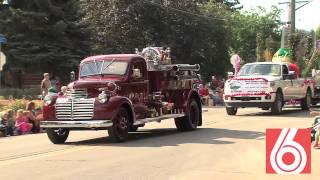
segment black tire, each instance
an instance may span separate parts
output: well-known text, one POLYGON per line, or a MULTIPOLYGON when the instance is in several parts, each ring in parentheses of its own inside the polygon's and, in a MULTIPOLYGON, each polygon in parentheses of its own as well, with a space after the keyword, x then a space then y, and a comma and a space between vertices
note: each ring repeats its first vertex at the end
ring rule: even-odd
POLYGON ((237 114, 237 112, 238 108, 236 107, 226 107, 226 110, 227 114, 233 116, 237 114))
POLYGON ((282 113, 283 101, 283 97, 282 93, 278 91, 276 94, 276 97, 274 102, 272 106, 271 105, 271 110, 272 114, 278 115, 282 113))
POLYGON ((269 107, 264 107, 260 109, 267 111, 271 108, 269 107))
POLYGON ((65 142, 67 139, 69 135, 69 131, 70 130, 61 128, 57 129, 49 128, 45 130, 47 131, 46 132, 48 137, 52 143, 57 144, 61 144, 65 143, 65 142))
POLYGON ((118 112, 113 121, 113 126, 110 128, 108 130, 109 137, 111 138, 113 142, 122 142, 126 140, 127 140, 128 136, 129 126, 130 122, 130 118, 129 113, 127 109, 123 107, 121 107, 118 112))
POLYGON ((197 129, 198 124, 200 120, 201 114, 200 116, 201 111, 196 101, 195 100, 191 100, 189 106, 189 112, 188 116, 177 118, 175 118, 175 122, 176 126, 179 131, 189 131, 197 129))
POLYGON ((309 110, 310 108, 310 106, 312 102, 311 96, 311 92, 308 90, 305 97, 301 102, 301 109, 304 110, 309 110))

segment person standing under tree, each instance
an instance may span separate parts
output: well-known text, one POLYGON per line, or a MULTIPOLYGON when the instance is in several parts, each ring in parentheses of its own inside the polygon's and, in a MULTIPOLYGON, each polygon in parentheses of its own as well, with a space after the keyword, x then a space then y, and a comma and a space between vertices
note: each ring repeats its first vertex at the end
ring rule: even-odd
POLYGON ((44 73, 44 78, 41 83, 41 89, 43 98, 44 97, 48 94, 48 90, 51 86, 51 83, 49 78, 49 76, 50 78, 49 73, 44 73))

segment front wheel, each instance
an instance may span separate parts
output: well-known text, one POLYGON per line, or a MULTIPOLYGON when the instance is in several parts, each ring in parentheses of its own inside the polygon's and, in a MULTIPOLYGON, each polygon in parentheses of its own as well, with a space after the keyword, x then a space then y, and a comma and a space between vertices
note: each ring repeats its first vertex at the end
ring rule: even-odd
POLYGON ((281 92, 277 92, 276 95, 275 101, 274 102, 272 106, 271 105, 271 110, 272 114, 276 114, 275 115, 281 114, 283 105, 283 97, 281 92))
POLYGON ((188 131, 195 130, 197 127, 200 120, 201 114, 200 114, 201 112, 197 102, 195 100, 191 100, 190 104, 189 105, 189 111, 188 116, 177 118, 175 118, 175 122, 176 126, 179 131, 188 131))
POLYGON ((115 142, 121 142, 125 141, 128 137, 129 126, 130 118, 129 113, 126 108, 122 107, 121 107, 118 112, 113 121, 113 126, 110 128, 108 130, 109 137, 115 142))
POLYGON ((310 106, 312 102, 311 95, 310 91, 308 90, 305 97, 301 102, 301 109, 304 110, 309 110, 310 106))
POLYGON ((47 131, 46 132, 48 137, 52 143, 57 144, 61 144, 65 143, 66 139, 67 140, 69 133, 69 131, 70 130, 61 128, 57 129, 49 128, 45 130, 47 131))
POLYGON ((238 108, 236 107, 226 107, 226 110, 227 114, 233 116, 237 114, 237 112, 238 108))

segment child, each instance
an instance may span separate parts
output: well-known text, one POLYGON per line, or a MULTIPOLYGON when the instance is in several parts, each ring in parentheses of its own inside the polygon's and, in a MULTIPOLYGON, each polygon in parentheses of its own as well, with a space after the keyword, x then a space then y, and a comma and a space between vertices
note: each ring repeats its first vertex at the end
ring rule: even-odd
POLYGON ((3 132, 4 136, 13 136, 14 134, 14 125, 12 124, 12 120, 10 116, 11 112, 9 111, 7 111, 2 114, 1 119, 0 126, 2 127, 1 130, 3 132))
POLYGON ((2 132, 3 136, 8 136, 9 134, 8 124, 7 119, 8 114, 5 112, 1 115, 0 126, 0 132, 2 132))
POLYGON ((16 122, 15 126, 17 127, 21 135, 22 134, 26 134, 30 132, 32 127, 32 124, 28 122, 28 120, 26 116, 24 115, 24 111, 21 109, 17 111, 16 122))

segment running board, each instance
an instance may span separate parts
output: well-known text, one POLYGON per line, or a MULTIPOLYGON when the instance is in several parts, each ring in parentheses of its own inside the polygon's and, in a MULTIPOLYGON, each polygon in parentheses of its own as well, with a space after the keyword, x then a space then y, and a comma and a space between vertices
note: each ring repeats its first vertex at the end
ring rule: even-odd
POLYGON ((166 114, 168 115, 164 115, 157 117, 150 118, 140 119, 135 122, 134 125, 141 125, 146 123, 158 121, 159 123, 162 120, 174 118, 184 117, 186 115, 184 114, 166 114))

